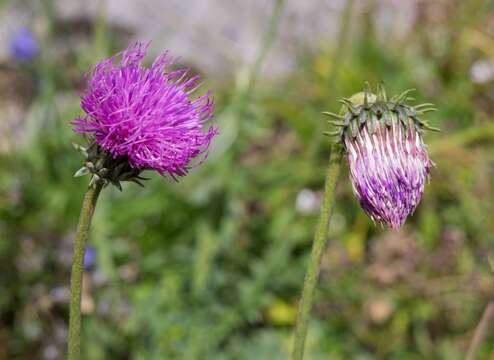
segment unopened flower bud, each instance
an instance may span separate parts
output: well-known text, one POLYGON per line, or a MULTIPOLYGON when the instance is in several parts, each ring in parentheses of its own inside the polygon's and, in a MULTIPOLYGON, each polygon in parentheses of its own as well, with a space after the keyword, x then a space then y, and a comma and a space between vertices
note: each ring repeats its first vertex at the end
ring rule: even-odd
POLYGON ((435 110, 430 103, 411 107, 407 102, 412 99, 407 97, 409 91, 394 97, 388 101, 383 87, 379 85, 377 96, 366 90, 342 101, 344 105, 344 114, 340 115, 329 113, 325 113, 336 120, 329 121, 339 129, 330 135, 336 135, 346 151, 353 189, 362 207, 372 220, 387 225, 396 230, 402 226, 408 216, 413 213, 420 201, 433 163, 429 158, 423 139, 424 129, 433 130, 421 116, 427 112, 435 110))

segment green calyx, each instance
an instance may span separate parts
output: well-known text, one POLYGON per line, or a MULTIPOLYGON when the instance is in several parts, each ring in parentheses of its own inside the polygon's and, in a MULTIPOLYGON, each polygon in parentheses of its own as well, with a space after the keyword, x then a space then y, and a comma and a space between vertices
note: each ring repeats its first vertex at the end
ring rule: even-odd
POLYGON ((377 86, 377 95, 370 92, 367 81, 364 86, 364 91, 355 94, 349 98, 344 98, 339 101, 343 104, 340 114, 328 112, 323 112, 323 114, 332 118, 327 122, 335 127, 335 131, 325 132, 324 135, 333 136, 337 138, 337 142, 344 146, 345 142, 345 138, 354 139, 358 134, 360 130, 366 127, 369 134, 373 135, 379 125, 382 127, 391 127, 394 123, 400 126, 404 129, 407 134, 409 127, 421 134, 426 130, 439 131, 439 129, 430 126, 422 116, 428 112, 437 110, 432 103, 426 103, 414 106, 409 105, 408 102, 415 100, 407 95, 415 89, 406 90, 402 93, 387 100, 386 92, 382 83, 377 86))
POLYGON ((99 147, 95 141, 91 141, 89 147, 84 147, 78 144, 73 144, 74 147, 84 156, 85 160, 84 166, 79 169, 74 175, 74 177, 78 177, 91 174, 91 179, 89 184, 90 188, 98 183, 102 184, 106 187, 109 183, 115 186, 122 192, 122 187, 120 182, 125 181, 130 181, 136 183, 141 186, 145 186, 140 182, 149 179, 139 176, 143 169, 135 169, 131 167, 126 157, 114 158, 99 147))

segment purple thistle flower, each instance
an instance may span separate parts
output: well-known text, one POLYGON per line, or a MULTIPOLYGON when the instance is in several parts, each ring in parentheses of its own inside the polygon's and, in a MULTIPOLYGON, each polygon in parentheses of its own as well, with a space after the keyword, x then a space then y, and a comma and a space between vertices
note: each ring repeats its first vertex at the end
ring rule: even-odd
POLYGON ((422 136, 424 129, 436 130, 418 117, 429 111, 435 110, 429 103, 413 107, 406 104, 408 91, 387 101, 384 89, 381 85, 378 89, 378 96, 366 92, 357 94, 343 101, 348 110, 344 116, 328 113, 326 114, 338 119, 331 122, 341 129, 332 134, 338 136, 346 151, 350 170, 350 176, 354 192, 361 206, 371 219, 397 230, 403 225, 407 217, 414 212, 420 201, 431 169, 435 165, 429 158, 422 136))
MULTIPOLYGON (((218 132, 215 127, 210 127, 203 133, 203 124, 212 118, 214 105, 210 92, 194 97, 194 92, 201 86, 199 75, 189 76, 189 69, 168 70, 176 62, 166 51, 156 59, 149 69, 141 65, 148 46, 141 43, 135 43, 117 55, 102 61, 87 72, 86 77, 87 85, 81 97, 81 107, 87 116, 73 120, 74 131, 90 135, 101 150, 115 160, 125 160, 134 171, 133 176, 141 170, 152 169, 163 175, 167 173, 173 178, 186 175, 193 159, 202 155, 203 159, 207 156, 207 151, 212 139, 218 132)), ((111 180, 128 180, 121 172, 111 180)))
POLYGON ((22 28, 13 34, 10 40, 10 53, 12 57, 16 60, 20 62, 27 62, 33 59, 37 54, 39 50, 38 41, 35 34, 31 29, 27 28, 22 28))

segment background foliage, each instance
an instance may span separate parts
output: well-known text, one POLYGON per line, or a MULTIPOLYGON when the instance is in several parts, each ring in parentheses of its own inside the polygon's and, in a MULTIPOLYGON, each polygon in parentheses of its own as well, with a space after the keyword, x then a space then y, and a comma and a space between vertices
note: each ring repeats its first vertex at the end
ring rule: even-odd
MULTIPOLYGON (((430 115, 431 123, 443 132, 426 136, 435 166, 421 206, 398 234, 376 226, 366 218, 352 194, 346 168, 338 186, 338 201, 329 236, 308 339, 307 359, 462 359, 486 304, 494 298, 494 279, 487 258, 494 252, 494 121, 494 15, 491 1, 466 1, 416 2, 422 9, 407 37, 391 42, 376 33, 373 2, 361 2, 357 13, 351 0, 342 14, 338 40, 301 55, 297 70, 280 80, 265 80, 259 73, 274 38, 284 2, 275 1, 272 17, 266 21, 266 36, 253 67, 239 70, 238 76, 220 83, 205 75, 217 98, 216 121, 222 132, 207 162, 178 183, 152 175, 145 189, 127 184, 122 193, 110 188, 104 191, 97 208, 90 243, 96 254, 96 262, 86 270, 83 300, 83 351, 85 359, 288 359, 290 337, 314 228, 328 155, 328 139, 321 135, 326 128, 321 111, 338 111, 337 98, 359 92, 365 79, 374 84, 383 79, 392 95, 413 86, 417 100, 436 103, 440 111, 430 115)), ((81 46, 72 46, 69 28, 47 9, 43 16, 49 25, 39 39, 41 50, 34 62, 18 64, 13 61, 1 65, 0 78, 2 97, 18 102, 28 113, 21 127, 26 142, 18 144, 5 132, 0 162, 0 359, 60 359, 65 348, 68 312, 68 288, 72 240, 87 178, 71 178, 82 162, 70 143, 79 141, 68 122, 79 114, 77 91, 81 85, 81 74, 88 65, 126 46, 126 37, 106 25, 103 17, 91 20, 81 46)), ((494 359, 493 328, 480 349, 481 359, 494 359)))

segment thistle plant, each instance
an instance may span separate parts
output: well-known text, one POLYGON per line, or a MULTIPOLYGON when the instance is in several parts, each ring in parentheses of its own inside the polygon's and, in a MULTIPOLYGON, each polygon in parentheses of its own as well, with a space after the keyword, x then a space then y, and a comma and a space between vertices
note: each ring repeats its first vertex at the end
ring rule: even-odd
POLYGON ((342 159, 346 156, 349 166, 351 183, 355 194, 362 208, 373 221, 386 225, 395 230, 399 230, 409 215, 413 213, 420 201, 433 163, 429 158, 423 136, 424 130, 439 130, 430 126, 423 117, 427 112, 437 110, 429 103, 413 106, 408 104, 413 99, 408 96, 410 89, 388 100, 382 83, 377 87, 377 95, 370 93, 367 82, 363 91, 341 101, 343 107, 339 114, 327 112, 323 113, 331 118, 328 122, 336 129, 325 134, 336 138, 331 147, 330 159, 326 177, 325 191, 308 267, 303 288, 294 335, 293 360, 303 359, 305 341, 312 303, 321 261, 334 202, 334 195, 337 179, 340 172, 342 159))
POLYGON ((89 186, 84 198, 75 239, 71 281, 71 294, 68 351, 68 359, 80 359, 80 332, 81 320, 80 307, 81 287, 85 246, 92 217, 100 191, 110 184, 122 190, 121 182, 130 181, 142 186, 145 179, 141 175, 144 170, 154 170, 163 175, 168 175, 175 180, 186 175, 192 166, 200 164, 206 158, 210 142, 218 132, 216 128, 211 126, 203 132, 204 124, 213 117, 214 104, 209 91, 202 95, 194 96, 195 91, 201 86, 199 75, 189 76, 189 69, 169 70, 177 61, 166 52, 157 57, 149 69, 141 65, 149 45, 134 43, 123 51, 89 69, 85 76, 86 86, 81 95, 81 107, 86 115, 73 121, 74 131, 84 135, 88 144, 75 146, 84 156, 84 166, 77 171, 75 177, 90 175, 89 186))

